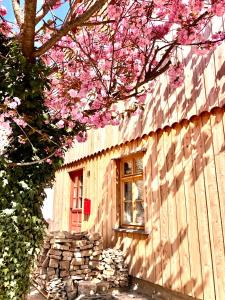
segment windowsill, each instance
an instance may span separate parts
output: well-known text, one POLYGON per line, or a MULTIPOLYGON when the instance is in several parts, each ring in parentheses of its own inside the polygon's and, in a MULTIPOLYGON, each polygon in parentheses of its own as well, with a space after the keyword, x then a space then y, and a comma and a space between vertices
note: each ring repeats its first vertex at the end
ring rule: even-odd
POLYGON ((141 235, 146 235, 146 236, 150 234, 141 229, 137 229, 125 228, 120 227, 118 228, 113 228, 114 231, 119 232, 134 233, 143 234, 141 235))

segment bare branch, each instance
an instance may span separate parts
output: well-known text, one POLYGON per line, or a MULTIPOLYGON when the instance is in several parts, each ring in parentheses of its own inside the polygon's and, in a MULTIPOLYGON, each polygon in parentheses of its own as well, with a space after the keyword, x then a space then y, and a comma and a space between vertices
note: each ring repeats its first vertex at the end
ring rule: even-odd
POLYGON ((25 0, 24 11, 24 23, 22 35, 22 48, 24 56, 30 59, 32 56, 34 49, 35 28, 35 20, 37 4, 37 0, 25 0))
MULTIPOLYGON (((158 72, 158 70, 166 60, 169 56, 171 52, 175 46, 176 45, 176 41, 169 45, 159 62, 154 69, 151 70, 151 67, 147 73, 146 71, 145 80, 147 82, 151 80, 157 76, 164 72, 162 70, 166 71, 171 63, 172 62, 167 62, 165 66, 163 66, 158 72)), ((161 50, 163 48, 161 48, 157 50, 161 50)), ((150 64, 151 66, 151 63, 150 64)))
POLYGON ((20 28, 22 25, 24 20, 23 19, 22 10, 21 12, 20 4, 20 0, 12 0, 13 9, 14 13, 17 23, 19 26, 20 28))
POLYGON ((94 5, 93 5, 86 11, 81 15, 77 17, 73 20, 71 20, 67 23, 64 24, 61 29, 56 32, 50 39, 37 50, 34 53, 34 57, 37 57, 42 55, 43 54, 53 46, 65 35, 73 28, 76 26, 80 26, 84 24, 87 20, 103 7, 107 0, 99 0, 97 1, 96 1, 94 5))
POLYGON ((48 2, 43 4, 42 8, 41 9, 36 18, 35 23, 36 24, 37 24, 47 15, 50 10, 51 6, 55 3, 55 0, 52 0, 48 2))
POLYGON ((57 150, 53 152, 53 153, 46 157, 42 159, 39 159, 34 161, 21 163, 11 163, 6 161, 7 166, 10 167, 16 167, 27 166, 31 165, 40 164, 45 162, 49 159, 55 155, 58 149, 57 150))

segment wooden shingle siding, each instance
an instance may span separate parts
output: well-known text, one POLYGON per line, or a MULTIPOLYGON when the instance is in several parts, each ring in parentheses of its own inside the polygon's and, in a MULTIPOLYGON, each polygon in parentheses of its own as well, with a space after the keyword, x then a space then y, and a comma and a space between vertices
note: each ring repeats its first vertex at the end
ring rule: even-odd
POLYGON ((165 128, 127 143, 112 148, 65 166, 57 172, 56 176, 54 210, 54 229, 68 229, 69 215, 69 189, 70 181, 69 172, 83 168, 84 180, 84 197, 91 199, 91 216, 83 217, 82 230, 98 231, 103 235, 104 247, 115 246, 120 247, 127 255, 126 260, 129 266, 129 271, 131 275, 135 276, 197 298, 207 300, 218 300, 225 299, 225 258, 224 254, 225 226, 225 108, 215 108, 210 112, 204 112, 200 115, 165 128), (118 208, 118 171, 116 158, 141 150, 146 149, 143 159, 144 171, 145 229, 149 236, 136 233, 116 232, 112 229, 119 226, 118 208))

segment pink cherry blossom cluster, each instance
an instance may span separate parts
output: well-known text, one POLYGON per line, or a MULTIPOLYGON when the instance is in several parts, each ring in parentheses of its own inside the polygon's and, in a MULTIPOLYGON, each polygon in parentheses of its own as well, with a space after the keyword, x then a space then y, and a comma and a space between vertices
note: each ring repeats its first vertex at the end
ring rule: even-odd
POLYGON ((169 83, 171 88, 176 88, 180 86, 183 83, 184 79, 184 67, 182 63, 179 62, 175 65, 171 65, 168 71, 169 79, 170 79, 169 83))
POLYGON ((6 8, 2 5, 0 7, 0 16, 4 17, 5 15, 6 17, 7 12, 6 8))
POLYGON ((7 9, 1 4, 2 2, 2 0, 0 0, 0 33, 5 34, 3 35, 7 36, 10 34, 12 27, 11 29, 11 25, 3 18, 7 15, 7 9))
MULTIPOLYGON (((112 0, 109 4, 105 13, 91 18, 89 23, 100 24, 93 26, 84 26, 80 28, 73 28, 70 34, 62 38, 44 57, 46 64, 50 66, 57 65, 57 73, 51 75, 51 90, 46 93, 46 105, 50 108, 52 119, 58 127, 64 127, 72 130, 77 122, 84 123, 88 127, 103 127, 109 124, 116 125, 119 121, 119 114, 116 103, 122 101, 126 102, 126 107, 132 106, 137 108, 145 103, 146 95, 154 91, 154 79, 167 69, 171 87, 176 88, 182 84, 184 77, 182 63, 176 61, 174 54, 177 47, 194 44, 195 50, 203 54, 211 50, 225 38, 224 32, 220 32, 212 35, 206 39, 203 31, 214 15, 220 16, 223 11, 224 0, 205 1, 199 0, 176 0, 172 1, 160 0, 112 0)), ((84 6, 80 6, 78 10, 74 12, 74 17, 84 11, 84 6)), ((52 33, 47 30, 44 40, 48 39, 52 33)), ((79 142, 84 140, 78 137, 79 142)))
MULTIPOLYGON (((2 133, 3 131, 5 136, 9 136, 11 133, 11 124, 14 123, 18 125, 19 127, 24 128, 27 126, 27 122, 25 121, 23 116, 19 115, 17 111, 17 107, 21 104, 21 100, 17 97, 9 98, 11 97, 5 97, 2 102, 1 106, 0 107, 0 130, 2 133)), ((19 142, 21 142, 24 140, 20 137, 18 137, 19 142)))
POLYGON ((212 0, 212 11, 215 15, 220 16, 222 16, 225 12, 225 1, 223 0, 219 1, 217 0, 212 0))

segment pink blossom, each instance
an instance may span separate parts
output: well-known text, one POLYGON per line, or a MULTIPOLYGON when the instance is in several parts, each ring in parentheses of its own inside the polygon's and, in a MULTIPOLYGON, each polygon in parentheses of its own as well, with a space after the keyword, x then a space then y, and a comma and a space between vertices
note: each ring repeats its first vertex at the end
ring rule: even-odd
POLYGON ((85 142, 87 139, 87 132, 80 131, 76 136, 76 140, 79 142, 85 142))
POLYGON ((16 109, 18 105, 19 104, 15 101, 8 103, 8 107, 12 109, 16 109))
POLYGON ((19 126, 23 128, 24 128, 28 125, 27 124, 22 118, 13 118, 13 121, 19 126))
MULTIPOLYGON (((200 46, 193 46, 193 50, 201 54, 214 50, 215 45, 219 45, 219 40, 225 39, 225 34, 221 31, 210 36, 205 33, 212 16, 224 13, 225 0, 206 1, 196 0, 144 0, 140 1, 126 0, 112 0, 107 7, 108 17, 99 15, 91 17, 89 22, 104 21, 108 18, 113 22, 100 26, 78 27, 72 30, 72 35, 64 36, 58 43, 47 52, 45 63, 51 67, 54 62, 58 65, 58 71, 50 76, 51 82, 51 90, 46 92, 45 103, 51 113, 51 122, 59 128, 65 128, 72 132, 78 122, 87 127, 98 128, 119 123, 119 119, 116 109, 112 108, 113 103, 126 100, 128 108, 134 98, 128 99, 133 94, 139 94, 134 101, 137 113, 141 112, 147 93, 153 93, 155 86, 154 77, 149 76, 149 72, 158 76, 160 70, 172 59, 173 63, 168 69, 169 83, 172 88, 176 88, 181 85, 184 79, 184 67, 177 59, 176 47, 183 47, 192 44, 200 46), (73 59, 65 54, 63 47, 70 49, 73 54, 73 59), (174 44, 168 54, 167 49, 174 44), (148 76, 152 81, 146 83, 148 76), (165 54, 166 60, 161 62, 165 54)), ((78 16, 87 9, 78 0, 73 17, 78 16)), ((86 139, 86 135, 82 132, 77 135, 76 139, 82 141, 86 139)), ((43 39, 44 43, 51 37, 52 33, 47 30, 43 39)), ((60 5, 63 1, 56 0, 55 5, 60 5)))
POLYGON ((70 89, 68 92, 69 95, 73 98, 77 96, 77 91, 73 89, 70 89))
POLYGON ((0 33, 5 34, 3 35, 9 36, 9 33, 10 35, 12 29, 11 25, 7 22, 6 21, 2 21, 2 24, 0 21, 0 33))
POLYGON ((184 78, 184 68, 183 64, 179 63, 175 64, 177 65, 171 65, 168 71, 169 78, 170 80, 170 84, 172 88, 176 88, 180 86, 183 82, 184 78))
POLYGON ((0 16, 4 16, 2 17, 6 16, 7 12, 7 10, 2 4, 0 7, 0 16))
POLYGON ((55 153, 55 156, 58 157, 63 157, 64 155, 63 151, 61 150, 63 149, 57 149, 55 153))
POLYGON ((214 15, 221 16, 225 13, 225 1, 223 0, 219 1, 213 1, 212 8, 212 12, 216 14, 214 15))
POLYGON ((60 128, 64 128, 64 121, 63 120, 59 120, 56 124, 57 127, 60 128))
POLYGON ((20 136, 22 135, 18 136, 18 142, 21 144, 26 144, 26 138, 25 140, 24 136, 20 136))

